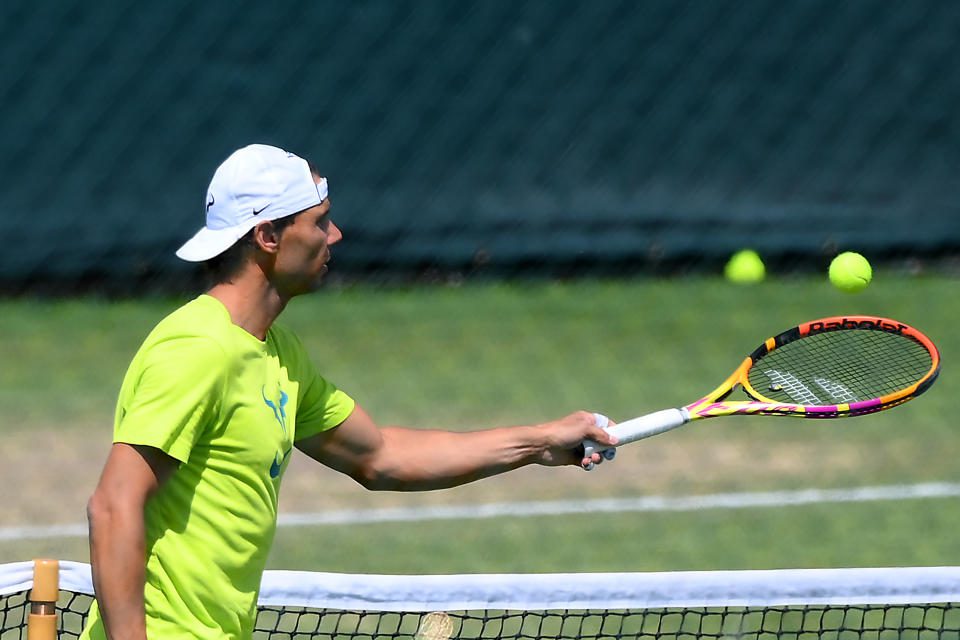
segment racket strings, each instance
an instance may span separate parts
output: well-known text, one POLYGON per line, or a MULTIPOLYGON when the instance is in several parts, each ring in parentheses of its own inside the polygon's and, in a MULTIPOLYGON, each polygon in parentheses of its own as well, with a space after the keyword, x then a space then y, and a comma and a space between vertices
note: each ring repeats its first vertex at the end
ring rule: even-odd
POLYGON ((779 347, 755 362, 748 375, 751 386, 762 396, 774 401, 811 406, 824 406, 865 401, 881 397, 904 390, 920 381, 932 367, 933 357, 923 345, 908 337, 879 330, 857 329, 809 335, 779 347))

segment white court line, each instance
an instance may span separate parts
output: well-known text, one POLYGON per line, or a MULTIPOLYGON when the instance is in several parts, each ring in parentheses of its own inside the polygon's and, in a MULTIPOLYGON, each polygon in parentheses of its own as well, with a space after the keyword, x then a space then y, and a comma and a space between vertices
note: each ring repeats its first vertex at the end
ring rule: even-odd
MULTIPOLYGON (((725 493, 696 496, 621 498, 518 502, 445 506, 356 510, 339 510, 327 512, 280 514, 277 526, 282 527, 467 519, 488 519, 506 516, 525 517, 593 513, 678 512, 714 509, 731 509, 881 501, 955 497, 960 496, 960 483, 924 483, 911 485, 896 485, 827 490, 811 489, 790 491, 725 493)), ((47 538, 82 537, 87 535, 87 526, 83 524, 0 527, 0 541, 31 540, 47 538)))

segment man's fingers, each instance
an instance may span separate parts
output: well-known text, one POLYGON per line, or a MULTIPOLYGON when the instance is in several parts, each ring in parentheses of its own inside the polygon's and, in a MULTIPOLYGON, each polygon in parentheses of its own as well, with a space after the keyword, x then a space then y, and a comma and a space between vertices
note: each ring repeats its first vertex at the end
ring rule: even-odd
POLYGON ((594 424, 598 429, 593 439, 598 444, 605 445, 611 447, 597 452, 595 451, 589 458, 585 457, 581 463, 582 468, 588 471, 592 470, 596 465, 601 463, 605 460, 613 460, 617 452, 613 447, 618 443, 617 439, 610 434, 607 429, 615 424, 606 415, 597 412, 593 412, 594 424))
MULTIPOLYGON (((593 413, 595 425, 601 430, 597 437, 594 438, 598 443, 611 446, 615 446, 618 442, 616 438, 609 433, 608 429, 616 424, 605 415, 600 413, 595 412, 593 413)), ((612 459, 608 457, 607 459, 612 459)))

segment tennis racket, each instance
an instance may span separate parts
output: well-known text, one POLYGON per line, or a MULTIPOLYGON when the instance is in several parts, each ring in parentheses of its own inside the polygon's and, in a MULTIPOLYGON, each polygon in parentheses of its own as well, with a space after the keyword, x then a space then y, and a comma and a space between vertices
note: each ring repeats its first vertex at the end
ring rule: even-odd
MULTIPOLYGON (((831 317, 801 324, 766 340, 746 358, 724 382, 709 394, 684 407, 662 410, 614 425, 608 430, 619 439, 619 446, 674 429, 696 420, 731 415, 772 415, 822 419, 865 415, 898 406, 923 393, 936 381, 940 368, 939 352, 932 341, 915 328, 891 319, 860 315, 831 317), (726 400, 738 386, 744 391, 749 400, 726 400)), ((601 450, 605 458, 612 459, 615 450, 588 440, 584 444, 585 456, 601 450)))

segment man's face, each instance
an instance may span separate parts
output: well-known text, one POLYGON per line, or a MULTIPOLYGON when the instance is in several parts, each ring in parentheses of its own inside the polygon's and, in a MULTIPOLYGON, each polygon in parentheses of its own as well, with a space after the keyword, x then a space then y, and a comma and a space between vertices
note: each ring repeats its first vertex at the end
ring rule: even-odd
POLYGON ((331 203, 328 198, 319 204, 298 214, 294 222, 284 230, 281 236, 274 266, 274 273, 278 287, 290 297, 312 291, 317 288, 327 271, 327 263, 331 258, 330 247, 342 239, 342 233, 330 218, 331 203))

